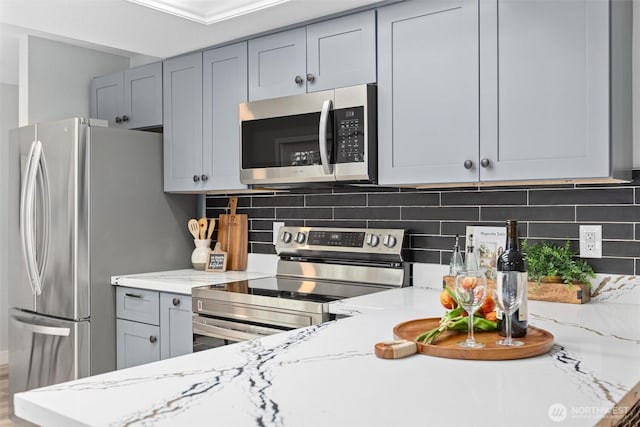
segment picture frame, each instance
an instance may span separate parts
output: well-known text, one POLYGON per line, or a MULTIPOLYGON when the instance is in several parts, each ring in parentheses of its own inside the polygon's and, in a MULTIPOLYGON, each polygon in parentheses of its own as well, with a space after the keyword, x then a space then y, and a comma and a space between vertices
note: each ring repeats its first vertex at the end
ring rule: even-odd
POLYGON ((494 279, 496 276, 496 269, 497 259, 504 250, 506 239, 506 227, 475 226, 466 226, 466 243, 468 246, 472 236, 473 245, 479 260, 480 266, 485 273, 486 279, 494 279))
POLYGON ((227 265, 227 252, 221 251, 220 248, 220 243, 217 243, 213 251, 209 253, 207 262, 204 269, 208 272, 222 272, 226 271, 227 265))

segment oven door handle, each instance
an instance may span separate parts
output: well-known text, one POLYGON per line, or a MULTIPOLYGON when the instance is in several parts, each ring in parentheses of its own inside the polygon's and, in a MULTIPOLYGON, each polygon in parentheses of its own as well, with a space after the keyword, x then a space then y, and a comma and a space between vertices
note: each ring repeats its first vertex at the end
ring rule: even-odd
MULTIPOLYGON (((217 326, 209 324, 195 316, 192 323, 193 329, 193 334, 228 340, 230 341, 239 342, 264 337, 265 335, 258 334, 244 331, 217 326)), ((282 331, 274 330, 274 333, 282 331)), ((238 324, 239 327, 242 324, 238 324)))
POLYGON ((319 144, 321 161, 323 170, 326 175, 329 175, 333 173, 333 168, 330 162, 329 144, 327 138, 327 126, 329 117, 329 113, 332 107, 332 100, 325 100, 323 103, 320 116, 319 127, 319 144))

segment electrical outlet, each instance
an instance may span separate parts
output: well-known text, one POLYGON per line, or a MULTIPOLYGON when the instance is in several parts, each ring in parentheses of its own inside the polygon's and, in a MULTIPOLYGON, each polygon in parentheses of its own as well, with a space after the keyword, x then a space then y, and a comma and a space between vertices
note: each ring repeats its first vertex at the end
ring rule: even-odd
POLYGON ((579 227, 580 231, 580 258, 602 258, 602 225, 582 225, 579 227))
POLYGON ((273 244, 275 245, 277 242, 279 234, 279 228, 285 226, 285 222, 273 222, 273 244))

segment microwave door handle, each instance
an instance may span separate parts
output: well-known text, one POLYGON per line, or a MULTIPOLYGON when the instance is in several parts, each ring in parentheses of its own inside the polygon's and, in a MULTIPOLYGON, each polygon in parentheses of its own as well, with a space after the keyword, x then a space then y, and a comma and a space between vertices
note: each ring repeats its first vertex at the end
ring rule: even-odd
POLYGON ((319 144, 321 161, 324 173, 327 175, 333 174, 333 168, 330 162, 328 149, 327 132, 327 128, 329 113, 332 107, 332 100, 325 100, 323 103, 321 112, 320 116, 319 127, 319 144))

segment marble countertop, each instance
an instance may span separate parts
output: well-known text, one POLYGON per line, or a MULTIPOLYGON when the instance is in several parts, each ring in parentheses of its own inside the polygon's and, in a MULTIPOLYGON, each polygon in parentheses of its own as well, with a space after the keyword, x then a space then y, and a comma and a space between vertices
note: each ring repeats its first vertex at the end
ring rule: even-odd
POLYGON ((602 303, 578 305, 529 301, 530 324, 550 331, 555 337, 554 348, 545 355, 513 361, 467 361, 417 355, 397 360, 385 360, 374 357, 374 343, 391 339, 394 325, 410 319, 440 316, 443 312, 438 301, 438 290, 414 287, 387 291, 356 299, 334 309, 360 311, 359 315, 263 338, 17 394, 15 400, 16 414, 32 422, 49 426, 174 426, 178 425, 273 426, 419 426, 427 425, 524 426, 590 426, 595 424, 639 382, 640 374, 640 312, 637 305, 602 303))
POLYGON ((190 269, 125 275, 111 276, 111 285, 131 287, 150 290, 190 295, 192 288, 202 286, 219 284, 242 280, 270 277, 275 275, 271 273, 243 271, 209 272, 190 269))

